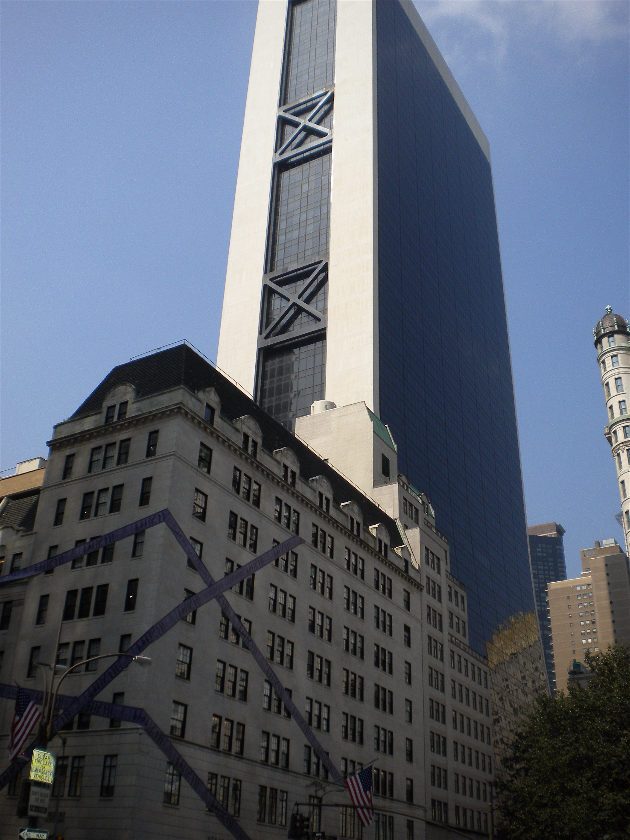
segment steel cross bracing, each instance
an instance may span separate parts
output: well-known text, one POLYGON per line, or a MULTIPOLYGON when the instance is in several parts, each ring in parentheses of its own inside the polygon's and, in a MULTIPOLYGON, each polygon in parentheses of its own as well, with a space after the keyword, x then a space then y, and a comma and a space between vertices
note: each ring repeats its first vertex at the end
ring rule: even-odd
MULTIPOLYGON (((223 593, 228 589, 304 541, 300 536, 294 536, 264 553, 216 583, 168 509, 160 511, 53 557, 1 578, 0 586, 22 579, 28 578, 69 562, 91 551, 160 524, 165 523, 206 585, 204 590, 183 601, 150 628, 126 650, 127 657, 120 657, 108 668, 80 695, 73 699, 54 722, 53 729, 54 734, 64 726, 120 673, 130 662, 129 655, 137 655, 172 628, 179 620, 207 602, 216 599, 237 632, 305 737, 311 745, 335 782, 342 784, 343 777, 319 742, 275 673, 228 602, 223 593)), ((185 770, 181 773, 199 795, 199 786, 206 788, 185 760, 172 748, 179 767, 185 770)), ((248 840, 247 836, 229 814, 231 826, 222 820, 222 810, 213 809, 222 823, 240 840, 248 840)), ((15 762, 0 775, 0 790, 18 770, 15 762)), ((169 743, 168 738, 153 724, 160 738, 169 743)), ((35 740, 29 747, 27 753, 35 744, 35 740)))
POLYGON ((287 341, 291 341, 316 332, 325 331, 327 322, 326 313, 316 309, 310 302, 328 281, 328 265, 326 260, 319 260, 286 272, 267 275, 263 278, 263 324, 258 341, 258 347, 267 347, 287 341), (287 302, 280 314, 271 314, 272 300, 276 295, 287 302), (312 321, 288 332, 293 321, 304 312, 312 321), (287 285, 297 285, 301 280, 302 284, 297 293, 288 291, 287 285))
POLYGON ((297 102, 281 107, 278 112, 277 139, 277 148, 274 159, 274 163, 284 163, 299 155, 308 154, 318 152, 332 144, 332 129, 319 123, 331 113, 333 102, 333 90, 323 90, 297 102), (284 128, 288 125, 294 130, 287 132, 288 136, 283 137, 284 128))
MULTIPOLYGON (((210 791, 205 783, 186 761, 170 740, 147 713, 143 708, 93 701, 82 708, 90 714, 115 720, 122 720, 142 727, 160 750, 224 826, 239 840, 252 840, 233 817, 210 791)), ((0 776, 0 790, 4 787, 19 770, 21 765, 16 760, 0 776)), ((15 700, 18 687, 0 683, 0 697, 15 700)), ((30 689, 21 689, 35 703, 42 703, 42 692, 30 689)), ((58 702, 62 705, 74 702, 78 698, 65 695, 58 695, 58 702)), ((28 753, 37 742, 24 752, 28 753)))

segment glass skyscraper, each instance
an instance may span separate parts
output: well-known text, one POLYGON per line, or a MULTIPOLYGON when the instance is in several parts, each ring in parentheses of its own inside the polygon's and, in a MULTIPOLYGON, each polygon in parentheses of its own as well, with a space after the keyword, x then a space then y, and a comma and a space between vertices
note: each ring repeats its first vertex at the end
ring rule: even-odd
POLYGON ((486 656, 489 641, 506 637, 519 618, 534 612, 509 347, 488 141, 410 0, 260 2, 244 126, 217 364, 250 392, 265 409, 291 429, 295 418, 309 413, 312 402, 325 399, 339 406, 364 401, 390 429, 398 447, 399 470, 432 499, 438 526, 450 540, 452 570, 468 589, 471 645, 486 656))
POLYGON ((564 527, 554 522, 532 526, 527 529, 532 570, 534 593, 547 676, 550 688, 555 688, 555 676, 552 640, 548 608, 547 587, 550 582, 566 580, 566 566, 563 543, 564 527))

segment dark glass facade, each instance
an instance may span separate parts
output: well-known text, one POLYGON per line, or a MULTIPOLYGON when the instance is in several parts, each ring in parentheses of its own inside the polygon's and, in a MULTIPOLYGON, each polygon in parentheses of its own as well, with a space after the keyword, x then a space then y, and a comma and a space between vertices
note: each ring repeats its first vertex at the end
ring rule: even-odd
POLYGON ((534 594, 537 611, 546 670, 550 687, 555 689, 555 675, 551 631, 548 615, 547 588, 549 582, 566 580, 566 566, 563 542, 564 529, 555 523, 550 523, 548 527, 538 526, 528 529, 528 537, 532 571, 534 594))
POLYGON ((490 164, 407 15, 397 2, 376 2, 378 142, 379 395, 381 419, 390 426, 399 449, 399 469, 431 498, 439 528, 449 537, 452 571, 468 588, 470 644, 485 655, 485 642, 512 617, 534 610, 528 554, 519 451, 498 240, 490 164))
MULTIPOLYGON (((484 656, 487 642, 500 633, 520 614, 534 614, 511 370, 490 162, 404 9, 396 0, 378 0, 375 5, 377 177, 379 412, 398 444, 400 471, 431 498, 441 529, 450 541, 452 570, 468 589, 470 642, 484 656)), ((336 0, 291 0, 288 5, 267 238, 266 267, 262 290, 255 395, 262 407, 291 430, 296 416, 307 414, 312 402, 325 397, 328 255, 335 54, 336 0)))
POLYGON ((295 417, 308 413, 312 402, 323 398, 325 384, 327 281, 332 134, 332 116, 336 9, 335 0, 295 0, 289 4, 284 48, 282 92, 279 103, 275 161, 272 177, 271 202, 267 237, 266 276, 263 284, 256 379, 256 397, 261 406, 291 430, 295 417))

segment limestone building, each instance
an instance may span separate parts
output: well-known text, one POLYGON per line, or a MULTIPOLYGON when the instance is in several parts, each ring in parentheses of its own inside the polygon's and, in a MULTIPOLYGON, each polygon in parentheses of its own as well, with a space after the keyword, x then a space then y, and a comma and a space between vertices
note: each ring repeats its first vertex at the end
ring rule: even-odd
MULTIPOLYGON (((0 614, 8 617, 0 629, 0 730, 5 757, 16 683, 38 696, 53 663, 62 668, 56 715, 67 713, 71 700, 104 676, 110 663, 94 656, 132 650, 144 633, 185 600, 205 590, 208 572, 216 581, 293 536, 304 541, 233 587, 222 606, 216 599, 187 611, 165 633, 151 636, 149 668, 131 664, 63 726, 49 744, 57 756, 57 775, 48 815, 38 826, 63 834, 65 840, 186 836, 194 840, 285 837, 293 810, 309 815, 312 828, 340 838, 449 838, 449 830, 487 833, 493 770, 488 663, 469 647, 468 592, 451 571, 448 541, 436 528, 431 502, 398 473, 396 445, 386 427, 363 405, 362 449, 374 467, 373 495, 368 495, 275 420, 185 344, 115 367, 69 418, 55 427, 34 518, 23 524, 21 570, 4 564, 0 577, 0 614), (362 834, 344 787, 334 781, 373 761, 377 826, 362 834), (221 820, 188 780, 197 780, 225 811, 221 820), (165 509, 172 514, 184 543, 159 515, 165 509), (270 667, 286 695, 274 690, 270 667), (121 539, 93 542, 114 531, 121 539), (250 636, 265 666, 248 647, 250 636)), ((22 778, 7 771, 1 764, 0 822, 12 836, 26 823, 17 814, 22 778)))
POLYGON ((614 539, 607 539, 600 542, 596 540, 594 548, 581 550, 582 572, 579 578, 549 583, 548 590, 549 612, 551 628, 557 690, 566 689, 568 674, 574 662, 583 663, 586 651, 606 650, 610 644, 630 644, 630 570, 627 557, 614 539))
POLYGON ((626 319, 620 315, 613 313, 609 305, 604 315, 597 323, 593 331, 594 339, 604 392, 608 418, 604 433, 611 447, 611 452, 615 463, 617 478, 621 501, 621 521, 625 542, 626 553, 630 553, 630 415, 628 411, 628 402, 630 390, 630 328, 626 319))

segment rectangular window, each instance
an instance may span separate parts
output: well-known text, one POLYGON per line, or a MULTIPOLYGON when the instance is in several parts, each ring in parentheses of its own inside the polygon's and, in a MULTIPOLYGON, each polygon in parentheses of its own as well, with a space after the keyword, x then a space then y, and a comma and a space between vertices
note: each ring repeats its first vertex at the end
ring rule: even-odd
POLYGON ((152 477, 145 477, 142 481, 139 499, 138 506, 147 506, 150 502, 152 483, 152 477))
POLYGON ((128 579, 126 594, 124 602, 124 611, 127 612, 134 611, 136 607, 139 579, 128 579))
MULTIPOLYGON (((203 543, 190 536, 189 540, 193 549, 197 556, 201 559, 203 551, 203 543)), ((190 558, 187 558, 187 566, 193 569, 195 568, 190 558)))
POLYGON ((214 749, 220 749, 220 740, 222 724, 222 717, 213 713, 212 718, 210 736, 210 747, 214 749))
POLYGON ((70 663, 70 667, 74 666, 84 658, 84 644, 85 644, 83 640, 79 640, 72 643, 72 651, 70 663))
POLYGON ((105 614, 108 594, 108 584, 99 584, 96 588, 92 616, 100 616, 105 614))
POLYGON ((181 780, 181 775, 169 761, 167 764, 164 783, 163 799, 163 803, 173 806, 179 805, 181 780))
POLYGON ((62 480, 65 480, 71 477, 75 458, 75 453, 71 453, 66 455, 62 474, 62 480))
POLYGON ((123 493, 123 489, 124 485, 120 484, 112 487, 110 502, 109 512, 114 513, 119 512, 121 508, 123 493))
POLYGON ((104 488, 98 490, 96 498, 96 502, 94 508, 94 517, 100 516, 105 514, 107 510, 107 505, 109 493, 109 488, 104 488))
POLYGON ((92 473, 100 470, 102 459, 102 446, 98 446, 92 448, 90 452, 90 456, 88 466, 88 473, 92 473))
POLYGON ((67 591, 62 619, 64 621, 74 619, 78 597, 78 589, 75 589, 67 591))
POLYGON ((93 587, 86 587, 81 589, 77 618, 81 619, 89 617, 91 608, 93 591, 93 587))
POLYGON ((83 494, 80 511, 80 515, 79 519, 82 520, 89 519, 92 514, 92 510, 94 499, 94 492, 90 492, 92 491, 83 494))
POLYGON ((190 680, 191 669, 193 649, 190 647, 179 643, 178 648, 175 672, 175 676, 185 680, 190 680))
POLYGON ((406 778, 406 801, 409 803, 413 803, 414 799, 413 794, 413 778, 406 778))
POLYGON ((131 557, 139 557, 143 555, 144 546, 145 538, 145 530, 138 532, 134 535, 131 557))
POLYGON ((117 755, 105 755, 103 759, 102 773, 101 777, 100 794, 101 797, 112 797, 114 794, 115 780, 117 764, 117 755))
MULTIPOLYGON (((96 657, 100 654, 101 642, 101 638, 93 638, 88 641, 87 654, 87 659, 96 657)), ((87 672, 95 671, 97 668, 97 661, 86 663, 85 670, 87 672)))
POLYGON ((203 443, 201 441, 199 445, 198 462, 197 466, 204 472, 209 474, 211 471, 212 453, 212 449, 203 443))
POLYGON ((102 470, 106 469, 112 466, 114 462, 116 444, 112 442, 105 445, 104 450, 102 464, 102 470))
MULTIPOLYGON (((112 705, 117 706, 122 706, 124 703, 124 692, 115 692, 112 696, 112 705)), ((120 728, 121 722, 121 718, 111 718, 109 722, 109 728, 120 728)))
POLYGON ((14 602, 10 601, 4 601, 0 607, 0 630, 5 630, 9 628, 12 609, 12 603, 14 602))
POLYGON ((41 649, 40 646, 33 646, 30 651, 29 659, 26 676, 30 678, 36 675, 37 666, 39 662, 40 653, 41 649))
POLYGON ((47 615, 49 600, 49 594, 44 594, 40 596, 39 601, 35 622, 36 625, 41 625, 45 624, 47 615))
POLYGON ((85 762, 85 756, 73 756, 71 760, 69 784, 68 787, 68 797, 78 797, 81 795, 81 791, 85 762))
POLYGON ((195 487, 193 502, 193 508, 192 515, 200 520, 205 522, 207 513, 207 505, 208 499, 207 495, 195 487))
POLYGON ((159 430, 154 430, 148 433, 147 442, 145 456, 147 458, 156 456, 158 442, 159 430))
MULTIPOLYGON (((196 623, 196 608, 186 615, 184 619, 188 624, 195 625, 196 623)), ((185 599, 191 598, 195 594, 192 590, 185 589, 184 592, 185 599)))
POLYGON ((57 500, 55 514, 53 522, 53 526, 60 526, 63 522, 67 498, 62 498, 57 500))
POLYGON ((184 738, 185 733, 187 714, 187 705, 173 699, 170 721, 170 735, 184 738))
POLYGON ((118 450, 117 457, 116 461, 117 465, 124 465, 128 463, 129 456, 130 444, 131 439, 127 438, 120 441, 118 445, 118 450))

